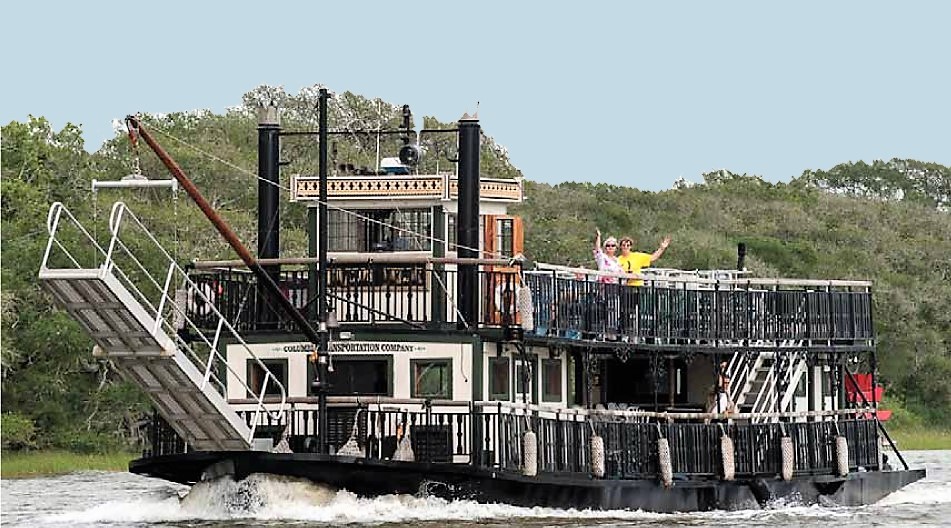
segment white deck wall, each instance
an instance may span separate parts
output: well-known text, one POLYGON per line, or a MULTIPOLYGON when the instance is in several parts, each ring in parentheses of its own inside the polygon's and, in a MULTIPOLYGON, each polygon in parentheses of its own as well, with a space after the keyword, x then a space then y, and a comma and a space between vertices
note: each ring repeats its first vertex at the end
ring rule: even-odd
MULTIPOLYGON (((454 400, 470 400, 472 396, 472 345, 467 343, 445 343, 398 341, 337 341, 331 345, 332 349, 331 357, 342 356, 353 356, 392 357, 392 374, 393 398, 411 398, 411 359, 451 359, 453 372, 452 396, 454 400), (397 344, 400 351, 393 351, 397 344)), ((272 343, 247 345, 259 359, 287 359, 288 367, 287 393, 289 398, 302 398, 308 396, 307 391, 310 381, 307 377, 307 368, 309 343, 297 342, 278 342, 272 343)), ((242 383, 247 374, 248 351, 241 345, 229 345, 226 352, 228 363, 233 372, 228 372, 228 400, 242 400, 247 398, 242 383)))

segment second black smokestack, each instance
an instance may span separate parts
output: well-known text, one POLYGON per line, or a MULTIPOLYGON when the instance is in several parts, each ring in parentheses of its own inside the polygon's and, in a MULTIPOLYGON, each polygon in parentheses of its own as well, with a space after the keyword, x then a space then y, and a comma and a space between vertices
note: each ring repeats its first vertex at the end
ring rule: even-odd
MULTIPOLYGON (((464 114, 459 121, 459 163, 457 233, 458 248, 456 254, 461 258, 480 258, 479 235, 480 176, 480 125, 477 117, 464 114)), ((479 294, 478 266, 473 264, 458 266, 457 296, 459 312, 464 321, 457 322, 460 328, 478 326, 479 294)))

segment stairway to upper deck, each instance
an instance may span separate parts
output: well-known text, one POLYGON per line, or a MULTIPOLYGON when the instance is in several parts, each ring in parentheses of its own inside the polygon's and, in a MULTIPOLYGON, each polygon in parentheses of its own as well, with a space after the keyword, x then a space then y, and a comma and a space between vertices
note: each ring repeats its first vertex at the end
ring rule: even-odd
MULTIPOLYGON (((94 354, 111 361, 126 377, 144 390, 162 416, 193 450, 249 450, 254 444, 254 430, 228 404, 224 385, 218 374, 228 365, 217 349, 224 330, 232 340, 244 342, 229 324, 217 311, 217 330, 211 338, 199 332, 185 314, 182 297, 205 295, 122 203, 117 203, 110 218, 111 239, 105 251, 87 231, 60 203, 51 206, 48 219, 49 241, 38 276, 40 282, 96 342, 94 354), (141 248, 143 240, 154 243, 163 273, 157 274, 151 271, 141 250, 133 252, 123 238, 129 238, 129 227, 136 232, 135 245, 141 248), (202 337, 194 344, 179 338, 178 331, 187 327, 202 337)), ((261 363, 266 374, 260 395, 256 395, 259 412, 283 413, 286 390, 261 363), (266 411, 262 400, 269 382, 280 387, 281 403, 278 411, 266 411)))

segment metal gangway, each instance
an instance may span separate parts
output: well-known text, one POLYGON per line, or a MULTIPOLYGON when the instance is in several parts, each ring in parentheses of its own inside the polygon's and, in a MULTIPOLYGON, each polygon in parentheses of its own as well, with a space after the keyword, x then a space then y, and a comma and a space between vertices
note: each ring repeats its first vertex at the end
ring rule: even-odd
POLYGON ((122 202, 114 203, 109 219, 109 240, 104 249, 61 202, 51 205, 47 220, 49 239, 38 274, 39 282, 95 341, 94 354, 111 361, 124 376, 144 390, 160 414, 194 451, 250 450, 255 446, 255 429, 263 412, 280 424, 286 405, 286 389, 261 360, 256 357, 239 334, 217 309, 210 292, 194 283, 143 224, 122 202), (259 387, 251 388, 243 380, 245 376, 234 371, 218 349, 224 337, 228 343, 242 345, 264 374, 259 387), (256 410, 250 425, 229 406, 224 377, 239 384, 255 404, 256 410), (207 335, 186 315, 185 305, 188 298, 202 300, 206 310, 202 317, 217 321, 213 335, 207 335), (183 337, 186 333, 197 338, 186 341, 183 337))

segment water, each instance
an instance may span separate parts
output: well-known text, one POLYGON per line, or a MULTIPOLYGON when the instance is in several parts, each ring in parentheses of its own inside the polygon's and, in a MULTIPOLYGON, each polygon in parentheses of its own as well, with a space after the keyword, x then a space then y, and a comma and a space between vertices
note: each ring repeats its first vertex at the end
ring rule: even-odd
POLYGON ((658 514, 635 511, 580 511, 478 504, 470 501, 448 501, 430 497, 394 496, 363 500, 345 491, 330 490, 307 482, 271 476, 252 476, 248 482, 236 483, 224 480, 187 487, 125 473, 84 472, 54 477, 0 481, 0 522, 5 526, 34 526, 66 528, 75 526, 142 527, 198 527, 255 526, 280 527, 329 526, 356 528, 367 526, 390 528, 434 528, 448 525, 471 527, 508 527, 514 524, 533 527, 628 526, 728 526, 734 528, 783 525, 848 527, 929 525, 951 527, 951 451, 919 451, 904 454, 912 467, 926 467, 928 478, 905 488, 873 505, 854 508, 834 508, 778 504, 767 510, 678 514, 658 514))

